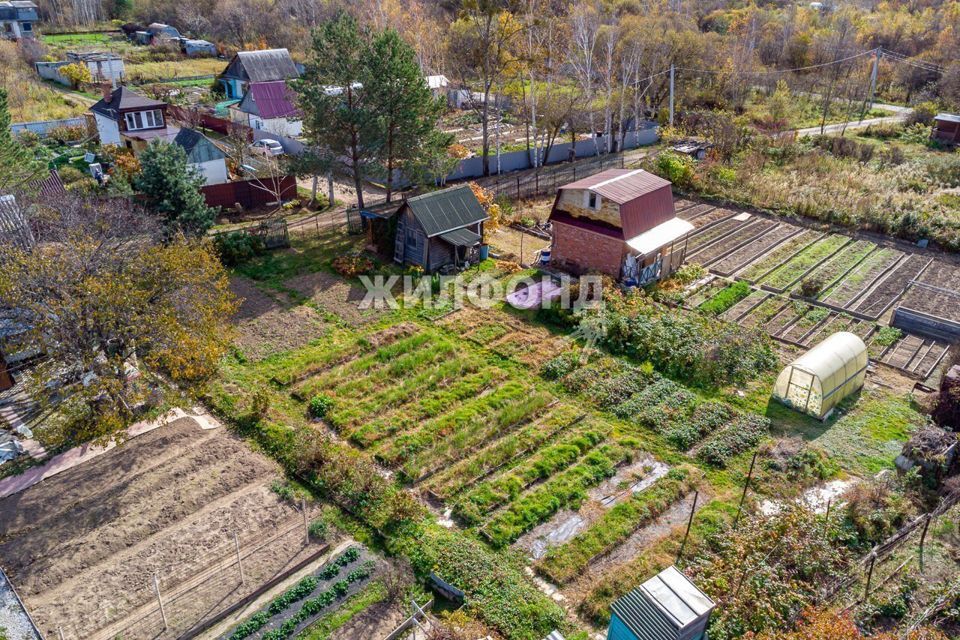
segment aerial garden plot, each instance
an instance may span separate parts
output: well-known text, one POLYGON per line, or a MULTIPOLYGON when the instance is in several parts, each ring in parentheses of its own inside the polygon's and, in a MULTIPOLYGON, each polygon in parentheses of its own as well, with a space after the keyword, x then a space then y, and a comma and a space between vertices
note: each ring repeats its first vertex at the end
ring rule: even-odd
POLYGON ((941 259, 866 239, 856 239, 840 233, 827 233, 765 218, 734 213, 698 228, 689 238, 687 260, 704 266, 720 278, 709 279, 687 292, 683 305, 745 326, 761 328, 780 342, 808 348, 836 331, 850 331, 868 342, 871 357, 924 382, 935 375, 947 351, 948 341, 937 334, 912 335, 889 327, 891 311, 902 305, 929 314, 954 317, 960 314, 958 298, 952 294, 960 284, 955 267, 941 259))
MULTIPOLYGON (((681 309, 654 306, 646 297, 612 299, 620 337, 586 351, 574 332, 576 317, 503 308, 413 307, 379 313, 358 323, 311 290, 288 289, 290 282, 304 282, 303 268, 276 264, 280 277, 262 280, 258 291, 284 303, 267 311, 290 315, 297 309, 283 293, 321 312, 323 332, 307 342, 290 342, 255 358, 235 354, 225 363, 223 380, 208 400, 239 429, 282 462, 292 476, 330 502, 339 521, 376 556, 387 555, 408 559, 416 576, 428 582, 431 575, 466 592, 462 612, 505 638, 544 638, 553 628, 578 639, 577 630, 597 632, 607 623, 611 602, 678 558, 688 522, 692 524, 680 563, 696 572, 708 538, 732 524, 754 451, 761 451, 747 505, 763 500, 788 500, 827 481, 851 482, 887 468, 921 418, 903 397, 871 386, 824 424, 769 401, 775 362, 742 374, 733 385, 714 385, 695 367, 715 367, 704 345, 685 353, 685 339, 714 332, 722 342, 732 326, 762 328, 789 346, 811 346, 833 331, 850 330, 869 339, 882 333, 875 322, 818 304, 818 296, 834 291, 847 273, 876 270, 873 259, 901 260, 873 243, 796 228, 781 222, 701 207, 702 229, 715 231, 696 246, 699 255, 725 260, 778 233, 782 244, 802 238, 763 267, 760 276, 778 277, 777 292, 709 274, 690 289, 681 309), (811 276, 823 289, 792 300, 811 276)), ((293 634, 309 623, 298 611, 333 587, 310 583, 315 588, 269 624, 261 615, 257 634, 280 633, 284 623, 293 634)), ((885 333, 878 353, 900 359, 910 337, 885 333)), ((326 254, 306 272, 323 273, 324 291, 357 284, 326 272, 326 254)), ((465 275, 506 279, 513 270, 487 263, 465 275)), ((919 375, 935 358, 928 342, 911 360, 919 375)), ((341 599, 317 615, 333 615, 341 599)), ((764 256, 734 265, 737 272, 764 256)))

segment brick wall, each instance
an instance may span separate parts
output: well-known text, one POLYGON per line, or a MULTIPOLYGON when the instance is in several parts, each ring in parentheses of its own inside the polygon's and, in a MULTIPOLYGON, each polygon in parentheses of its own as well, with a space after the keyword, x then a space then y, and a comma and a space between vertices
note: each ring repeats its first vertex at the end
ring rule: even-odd
POLYGON ((576 272, 598 271, 619 278, 626 243, 621 240, 605 235, 556 221, 553 221, 553 240, 551 261, 563 268, 576 272))

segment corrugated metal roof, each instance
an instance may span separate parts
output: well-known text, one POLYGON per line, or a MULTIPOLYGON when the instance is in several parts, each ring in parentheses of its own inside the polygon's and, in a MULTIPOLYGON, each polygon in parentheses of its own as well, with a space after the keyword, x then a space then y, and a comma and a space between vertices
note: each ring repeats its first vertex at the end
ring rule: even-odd
POLYGON ((295 64, 286 48, 251 51, 239 51, 220 77, 235 78, 252 82, 267 82, 290 79, 299 77, 299 73, 295 64))
POLYGON ((468 247, 475 245, 481 241, 481 236, 465 228, 461 228, 441 234, 439 237, 452 245, 468 247))
POLYGON ((588 189, 618 204, 623 204, 657 190, 672 187, 670 182, 641 169, 634 170, 622 169, 610 169, 563 186, 560 189, 588 189))
POLYGON ((613 603, 612 610, 640 640, 667 640, 679 638, 681 632, 710 612, 714 608, 715 604, 682 573, 672 565, 613 603))
POLYGON ((461 185, 411 198, 405 202, 405 206, 409 207, 414 216, 423 228, 427 236, 431 237, 486 220, 487 215, 469 186, 461 185))
POLYGON ((226 157, 225 153, 210 140, 205 136, 196 130, 188 128, 183 128, 177 134, 173 142, 183 148, 191 162, 198 163, 222 159, 226 157))
POLYGON ((244 98, 238 106, 241 111, 259 116, 266 119, 288 117, 298 115, 298 111, 294 103, 294 92, 287 86, 285 81, 275 81, 273 82, 251 83, 247 93, 244 98))
POLYGON ((36 189, 42 196, 51 197, 61 196, 67 194, 65 187, 60 176, 56 169, 51 169, 47 177, 30 182, 30 186, 36 189))
POLYGON ((26 249, 34 245, 34 238, 25 216, 15 197, 9 194, 0 196, 0 241, 10 242, 26 249))
POLYGON ((951 122, 960 123, 960 115, 953 114, 947 113, 939 113, 935 118, 935 120, 941 120, 951 122))

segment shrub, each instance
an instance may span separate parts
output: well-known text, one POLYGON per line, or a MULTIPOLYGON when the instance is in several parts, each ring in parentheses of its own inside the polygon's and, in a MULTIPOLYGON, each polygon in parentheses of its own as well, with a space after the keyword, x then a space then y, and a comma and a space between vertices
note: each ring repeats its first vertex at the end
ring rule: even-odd
POLYGON ((332 266, 335 271, 342 276, 350 278, 355 277, 362 274, 366 274, 373 269, 374 265, 372 260, 363 256, 340 256, 332 261, 332 266))
POLYGON ((311 417, 319 419, 325 417, 334 404, 334 402, 332 398, 324 394, 318 394, 311 399, 309 405, 308 410, 311 417))
POLYGON ((745 281, 739 281, 728 286, 723 289, 713 297, 700 305, 699 309, 704 312, 711 315, 718 316, 722 314, 735 305, 735 304, 749 295, 751 291, 751 287, 745 281))
POLYGON ((814 298, 820 294, 824 286, 823 279, 813 276, 803 280, 800 287, 800 292, 803 297, 814 298))
POLYGON ((58 126, 49 130, 47 134, 49 138, 51 138, 62 143, 78 142, 87 138, 87 132, 85 127, 81 126, 58 126))
POLYGON ((691 185, 694 177, 694 165, 692 159, 685 155, 672 152, 663 152, 657 158, 655 164, 655 170, 660 176, 681 187, 687 187, 691 185))
POLYGON ((580 366, 578 355, 571 353, 563 353, 549 360, 542 366, 541 375, 548 380, 557 380, 565 376, 580 366))
POLYGON ((715 466, 724 467, 729 459, 744 452, 757 445, 769 430, 770 422, 768 418, 751 414, 739 418, 704 444, 697 454, 702 461, 715 466))
POLYGON ((308 531, 310 538, 319 541, 325 541, 329 532, 327 523, 320 519, 316 519, 309 524, 308 531))
POLYGON ((242 231, 218 234, 214 239, 214 247, 222 263, 228 267, 236 266, 264 253, 266 249, 263 239, 258 236, 252 235, 242 231))

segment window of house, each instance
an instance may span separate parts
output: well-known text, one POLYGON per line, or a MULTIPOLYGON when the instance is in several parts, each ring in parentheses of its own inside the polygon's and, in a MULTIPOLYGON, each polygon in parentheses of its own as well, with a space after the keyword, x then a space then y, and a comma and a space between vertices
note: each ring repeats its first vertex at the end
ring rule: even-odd
POLYGON ((600 208, 600 197, 595 193, 588 190, 585 194, 585 206, 592 210, 596 210, 600 208))
POLYGON ((24 22, 21 26, 22 27, 22 31, 27 32, 32 32, 32 24, 28 22, 24 22))
POLYGON ((162 110, 152 110, 150 111, 134 112, 125 114, 125 117, 128 130, 135 130, 162 127, 164 123, 163 122, 162 110))
POLYGON ((407 239, 407 246, 411 249, 416 249, 418 246, 418 234, 414 231, 408 231, 406 241, 407 239))

